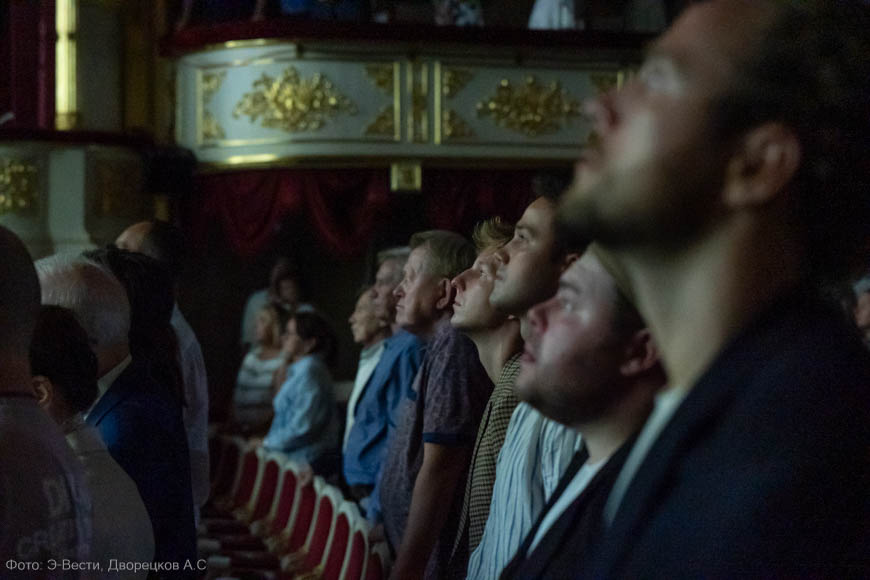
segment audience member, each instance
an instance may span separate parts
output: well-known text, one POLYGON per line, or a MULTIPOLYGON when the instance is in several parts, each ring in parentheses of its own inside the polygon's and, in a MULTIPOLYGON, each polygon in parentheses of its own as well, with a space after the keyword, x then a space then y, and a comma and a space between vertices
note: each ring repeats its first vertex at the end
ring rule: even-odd
POLYGON ((362 346, 358 367, 353 387, 348 400, 343 448, 346 448, 349 435, 353 425, 356 406, 363 389, 374 371, 384 351, 384 340, 391 335, 391 322, 385 312, 378 313, 373 307, 370 287, 365 287, 360 293, 353 312, 349 318, 353 338, 355 343, 362 346))
MULTIPOLYGON (((28 351, 39 311, 39 283, 30 257, 21 241, 8 229, 0 226, 0 466, 0 554, 7 567, 9 562, 45 566, 50 559, 88 561, 91 554, 92 526, 91 501, 82 467, 67 445, 59 428, 37 405, 32 388, 28 351)), ((71 578, 85 577, 76 572, 69 572, 71 578)), ((27 573, 8 571, 9 575, 27 573)))
MULTIPOLYGON (((30 349, 30 359, 34 389, 39 404, 62 429, 68 442, 84 468, 85 478, 93 500, 93 537, 89 561, 100 563, 103 571, 110 571, 110 560, 147 563, 154 558, 154 542, 151 522, 136 485, 111 456, 98 431, 84 422, 83 413, 89 409, 98 395, 97 380, 97 360, 89 345, 88 336, 71 311, 57 306, 43 306, 39 314, 30 349)), ((147 570, 143 570, 134 576, 143 578, 147 576, 147 570)))
MULTIPOLYGON (((98 361, 98 399, 86 417, 86 422, 98 429, 112 456, 136 484, 151 520, 154 536, 156 562, 178 562, 180 566, 188 559, 196 561, 195 532, 188 452, 178 397, 167 385, 153 378, 149 360, 131 356, 131 305, 124 287, 110 272, 79 257, 55 255, 38 261, 36 265, 42 287, 42 303, 60 305, 72 310, 86 331, 98 361)), ((137 306, 147 309, 147 296, 137 306)), ((166 309, 166 322, 171 311, 171 303, 166 309)), ((149 315, 139 311, 137 320, 149 315)))
POLYGON ((259 433, 268 428, 272 420, 273 378, 284 359, 282 347, 282 329, 286 327, 287 314, 282 308, 273 304, 266 304, 261 308, 254 321, 254 344, 243 360, 236 381, 233 401, 232 422, 235 429, 239 429, 244 433, 259 433))
POLYGON ((462 500, 463 485, 480 416, 492 389, 492 384, 480 362, 473 342, 450 325, 454 292, 450 279, 471 266, 474 259, 474 247, 460 235, 441 230, 416 233, 411 239, 411 253, 405 266, 403 280, 395 290, 397 321, 403 328, 429 343, 424 361, 400 413, 400 423, 391 441, 376 493, 380 494, 386 538, 397 554, 392 573, 392 578, 442 577, 450 554, 462 500))
POLYGON ((402 279, 402 271, 410 251, 407 247, 386 249, 378 254, 379 267, 370 294, 373 309, 391 323, 393 334, 384 341, 381 357, 359 396, 354 412, 353 423, 349 429, 343 452, 342 466, 344 479, 354 497, 361 500, 368 519, 373 522, 381 521, 380 497, 373 491, 379 477, 389 442, 399 422, 400 403, 410 396, 414 379, 421 365, 424 351, 423 342, 416 336, 400 328, 395 322, 395 309, 396 299, 393 292, 402 279))
POLYGON ((337 470, 338 464, 336 453, 340 445, 340 426, 329 368, 335 356, 336 340, 326 320, 318 313, 300 312, 291 317, 286 325, 283 348, 285 359, 287 364, 286 375, 273 401, 274 417, 270 428, 262 443, 265 448, 281 451, 294 460, 308 463, 316 473, 328 475, 337 470))
POLYGON ((658 344, 669 379, 624 466, 604 510, 606 532, 601 548, 581 558, 583 577, 851 577, 868 575, 870 449, 870 355, 836 309, 817 297, 818 282, 841 279, 856 265, 865 265, 870 204, 867 197, 870 73, 869 7, 864 2, 719 0, 693 4, 654 45, 637 75, 618 92, 607 93, 588 106, 598 138, 583 155, 559 213, 566 232, 579 239, 595 239, 611 252, 632 286, 638 307, 658 344))
MULTIPOLYGON (((580 443, 580 435, 574 429, 547 418, 525 402, 520 402, 512 415, 496 465, 496 476, 488 518, 479 545, 470 555, 468 571, 468 578, 495 578, 514 555, 554 490, 580 443)), ((555 294, 560 276, 578 255, 556 239, 554 224, 557 197, 566 181, 557 173, 540 174, 534 181, 535 192, 540 196, 529 205, 517 224, 511 241, 496 252, 495 256, 500 262, 490 299, 492 305, 503 312, 519 317, 523 335, 527 329, 526 311, 533 305, 548 300, 555 294)))
MULTIPOLYGON (((177 338, 184 391, 185 406, 183 412, 183 419, 187 436, 190 458, 195 516, 198 522, 199 510, 208 498, 209 490, 208 422, 209 410, 209 399, 207 375, 199 341, 175 301, 173 305, 171 323, 177 338)), ((176 286, 181 272, 185 254, 184 236, 178 228, 162 220, 151 220, 137 223, 129 227, 114 242, 119 248, 147 255, 161 263, 170 273, 176 286)))
POLYGON ((410 254, 410 248, 405 246, 390 248, 379 252, 377 257, 378 265, 374 283, 371 289, 373 307, 379 312, 384 311, 392 322, 392 330, 394 334, 398 333, 402 328, 396 321, 396 308, 397 298, 393 292, 402 280, 404 266, 410 254))
POLYGON ((555 297, 532 308, 527 315, 529 322, 522 369, 516 383, 518 395, 550 418, 577 430, 583 435, 583 446, 567 469, 553 495, 501 578, 575 577, 576 562, 602 537, 601 509, 630 449, 637 431, 643 424, 652 408, 653 397, 665 380, 655 348, 643 321, 600 261, 593 246, 563 274, 555 297))
POLYGON ((494 256, 496 250, 508 242, 513 234, 513 225, 494 218, 478 224, 473 236, 478 255, 472 267, 453 279, 452 284, 456 293, 451 324, 472 340, 477 348, 478 356, 489 377, 495 386, 484 411, 475 442, 466 483, 462 509, 449 563, 450 576, 465 576, 469 553, 479 544, 488 515, 495 475, 496 460, 503 444, 507 427, 518 400, 514 392, 514 382, 519 371, 522 344, 518 318, 504 314, 492 307, 489 301, 498 264, 494 256))
POLYGON ((853 284, 854 300, 853 314, 855 322, 862 335, 865 345, 870 346, 870 275, 866 275, 853 284))
POLYGON ((254 342, 254 320, 261 307, 272 302, 286 310, 292 315, 296 312, 311 312, 315 310, 312 305, 301 301, 303 297, 302 289, 296 268, 288 258, 282 257, 276 261, 271 270, 268 288, 261 289, 251 294, 245 304, 241 325, 241 343, 246 351, 254 342))

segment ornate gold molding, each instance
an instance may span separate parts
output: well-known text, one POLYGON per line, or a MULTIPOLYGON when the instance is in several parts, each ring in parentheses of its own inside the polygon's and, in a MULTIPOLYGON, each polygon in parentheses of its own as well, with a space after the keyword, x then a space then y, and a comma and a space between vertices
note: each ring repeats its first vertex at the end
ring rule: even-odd
POLYGON ((364 131, 364 135, 369 136, 389 137, 395 140, 400 140, 399 126, 400 120, 399 112, 400 102, 399 88, 396 83, 398 71, 398 63, 378 63, 365 66, 366 75, 373 83, 377 87, 387 95, 393 97, 393 104, 383 107, 373 121, 368 124, 364 131))
POLYGON ((0 215, 12 212, 21 213, 28 213, 34 211, 38 203, 37 178, 38 173, 36 165, 27 161, 4 158, 0 158, 0 215))
POLYGON ((198 78, 200 98, 199 111, 199 141, 214 141, 225 137, 225 132, 215 116, 207 107, 211 100, 221 87, 226 77, 226 71, 218 71, 220 72, 201 73, 198 78))
POLYGON ((330 80, 319 72, 306 79, 302 78, 296 68, 291 66, 284 70, 277 79, 265 74, 252 84, 253 91, 245 94, 232 113, 234 118, 248 116, 252 124, 259 119, 262 127, 280 129, 289 133, 303 132, 320 130, 328 121, 340 113, 354 115, 358 112, 356 105, 348 98, 336 89, 330 80))
POLYGON ((457 138, 470 138, 476 136, 475 132, 459 114, 452 110, 445 110, 442 114, 442 123, 445 140, 457 138))
POLYGON ((474 75, 471 71, 465 69, 449 68, 445 68, 443 72, 442 83, 442 93, 446 98, 451 98, 459 92, 473 79, 474 75))
POLYGON ((425 143, 428 139, 428 86, 429 82, 428 75, 428 64, 424 62, 417 64, 409 61, 407 69, 408 91, 410 102, 410 109, 408 113, 408 139, 412 142, 425 143))
POLYGON ((562 122, 581 115, 580 102, 569 95, 556 80, 544 86, 540 84, 535 76, 531 75, 526 77, 522 85, 516 88, 507 78, 502 80, 496 90, 495 95, 477 104, 478 116, 490 116, 497 125, 530 137, 555 133, 562 129, 562 122))
POLYGON ((222 85, 226 77, 226 70, 214 73, 203 73, 201 77, 201 92, 203 105, 207 104, 222 85))
POLYGON ((224 130, 216 118, 211 112, 206 110, 203 114, 201 133, 202 140, 217 140, 225 138, 226 135, 224 130))
POLYGON ((382 109, 375 119, 365 127, 364 134, 368 136, 384 136, 394 138, 396 132, 395 113, 395 109, 393 105, 388 105, 382 109))
POLYGON ((385 64, 371 64, 365 66, 366 74, 371 81, 380 89, 388 95, 392 95, 394 90, 395 76, 395 69, 393 63, 385 64))

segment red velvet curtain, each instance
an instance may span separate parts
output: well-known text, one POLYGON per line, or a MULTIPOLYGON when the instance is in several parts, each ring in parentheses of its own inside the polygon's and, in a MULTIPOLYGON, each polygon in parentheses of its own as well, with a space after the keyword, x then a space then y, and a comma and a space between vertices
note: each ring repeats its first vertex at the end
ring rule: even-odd
POLYGON ((357 170, 287 170, 248 171, 223 174, 203 175, 198 178, 198 195, 194 201, 190 218, 194 239, 201 247, 212 224, 217 221, 232 250, 242 256, 254 256, 266 250, 282 220, 296 216, 306 219, 327 251, 339 257, 351 257, 362 252, 377 226, 382 222, 389 203, 389 192, 386 171, 357 170))
MULTIPOLYGON (((195 242, 202 249, 212 226, 217 224, 232 250, 242 257, 255 256, 267 250, 283 220, 295 217, 305 220, 327 252, 339 258, 350 258, 364 252, 370 240, 382 228, 388 228, 392 210, 386 170, 343 169, 331 170, 274 169, 205 175, 197 177, 197 195, 191 199, 189 220, 195 242)), ((421 206, 424 228, 450 229, 467 235, 480 220, 496 215, 513 222, 521 216, 530 198, 533 170, 451 170, 433 169, 424 172, 421 206)))
POLYGON ((427 221, 433 228, 453 230, 465 234, 469 233, 477 222, 490 217, 499 216, 511 222, 517 222, 530 200, 532 188, 531 183, 536 171, 530 170, 467 170, 463 169, 449 170, 434 169, 425 171, 423 177, 423 188, 427 221))

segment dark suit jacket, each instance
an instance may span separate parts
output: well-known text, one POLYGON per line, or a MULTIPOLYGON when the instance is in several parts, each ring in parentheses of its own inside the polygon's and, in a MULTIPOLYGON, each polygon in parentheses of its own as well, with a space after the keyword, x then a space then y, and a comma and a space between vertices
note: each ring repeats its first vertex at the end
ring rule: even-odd
POLYGON ((798 290, 782 296, 730 343, 697 382, 651 448, 632 481, 595 559, 579 559, 577 577, 626 578, 846 577, 870 575, 866 548, 870 476, 870 359, 855 331, 836 311, 816 299, 810 291, 798 290))
POLYGON ((528 550, 537 533, 542 521, 588 458, 585 448, 578 451, 535 523, 514 557, 501 574, 500 580, 542 578, 575 578, 577 558, 589 550, 601 539, 603 508, 611 488, 619 473, 634 441, 633 437, 613 454, 580 494, 553 524, 532 552, 528 555, 528 550))
POLYGON ((178 561, 182 569, 188 558, 196 566, 196 542, 188 450, 180 406, 170 396, 168 390, 152 378, 146 365, 134 359, 100 399, 87 417, 87 423, 98 428, 111 455, 135 482, 152 522, 155 542, 155 562, 178 561))

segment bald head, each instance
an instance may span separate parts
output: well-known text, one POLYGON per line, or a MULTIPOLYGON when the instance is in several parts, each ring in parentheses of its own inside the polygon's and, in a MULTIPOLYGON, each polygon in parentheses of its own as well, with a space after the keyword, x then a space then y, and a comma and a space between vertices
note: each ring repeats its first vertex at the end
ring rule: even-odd
POLYGON ((146 240, 152 229, 152 223, 149 221, 143 221, 132 225, 125 229, 118 237, 115 242, 115 245, 122 249, 136 252, 147 253, 142 250, 146 240))
POLYGON ((0 225, 0 351, 26 356, 40 307, 40 287, 33 263, 27 250, 19 238, 9 230, 0 225))
POLYGON ((180 230, 171 223, 155 219, 134 224, 128 227, 116 240, 115 244, 118 248, 147 255, 161 263, 175 279, 179 278, 185 253, 185 247, 184 236, 180 230))

